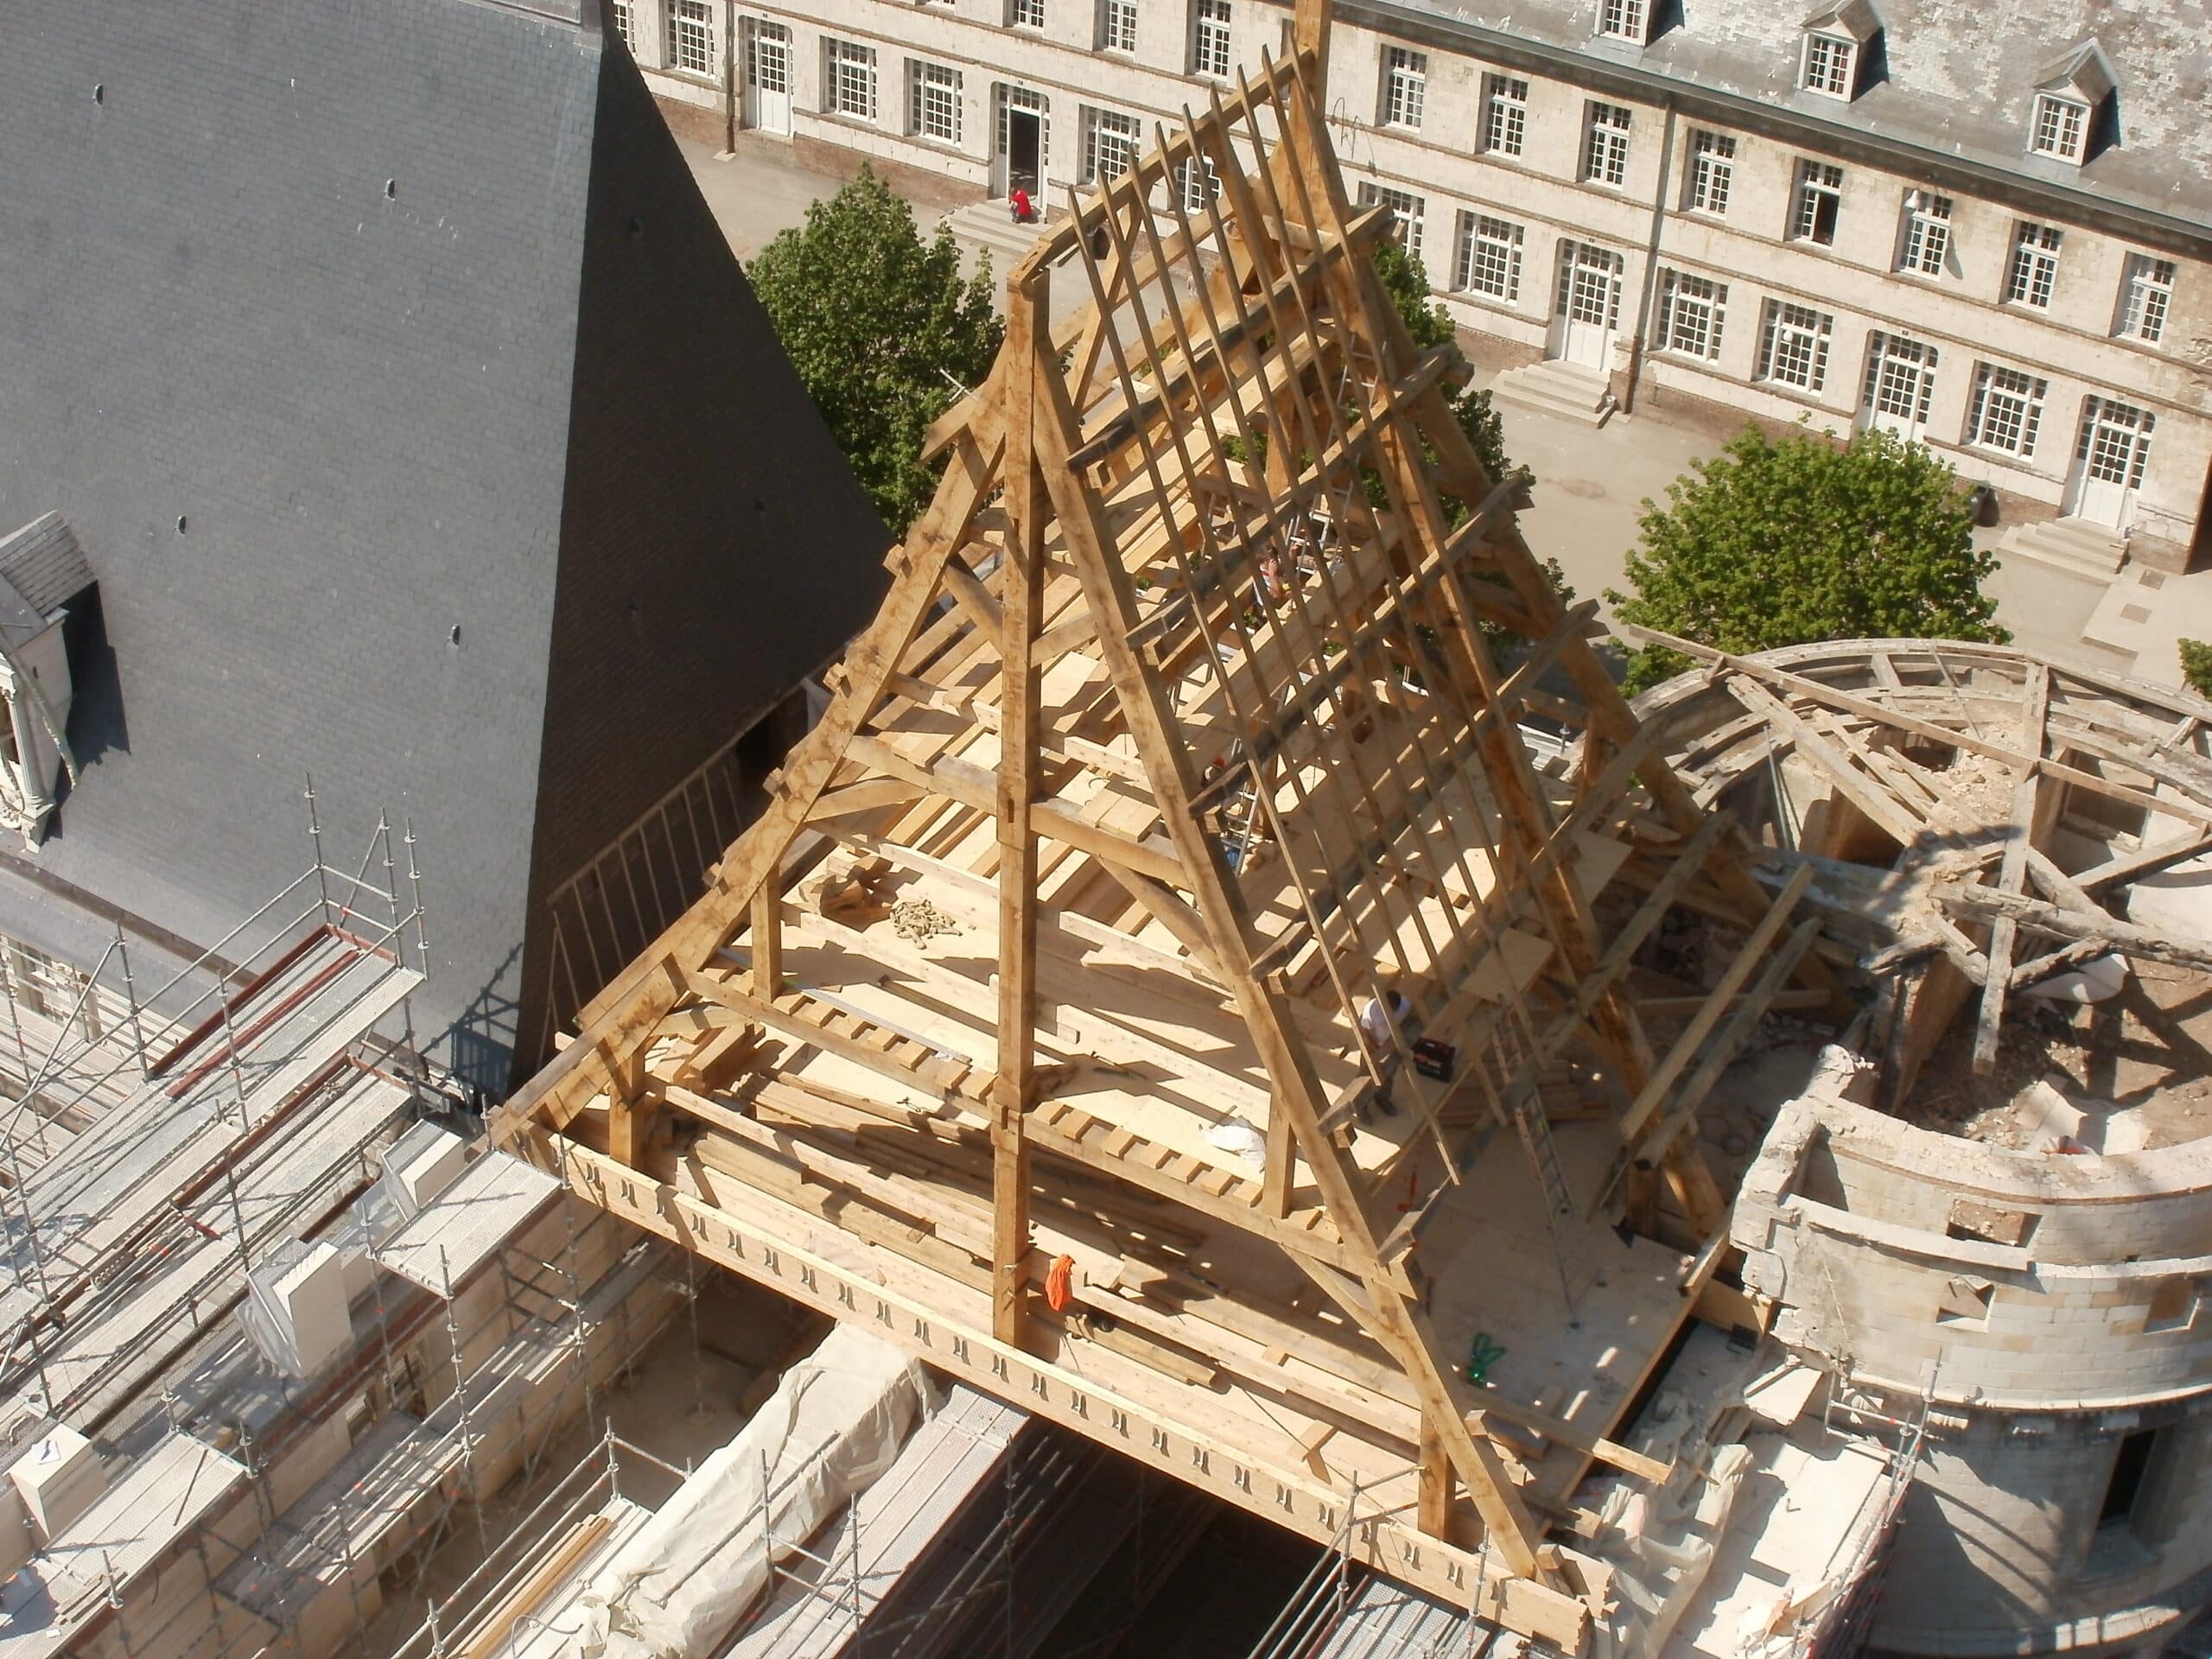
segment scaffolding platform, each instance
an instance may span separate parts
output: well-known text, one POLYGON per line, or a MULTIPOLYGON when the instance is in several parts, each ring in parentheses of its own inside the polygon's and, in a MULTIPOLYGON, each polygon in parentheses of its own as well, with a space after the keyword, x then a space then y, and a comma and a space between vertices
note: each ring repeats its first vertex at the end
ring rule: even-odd
POLYGON ((492 1150, 476 1159, 443 1191, 376 1250, 376 1259, 380 1266, 439 1297, 448 1299, 520 1229, 550 1205, 563 1188, 560 1180, 505 1153, 492 1150))
POLYGON ((189 1435, 175 1434, 138 1461, 73 1525, 0 1589, 0 1659, 48 1659, 60 1653, 88 1626, 111 1610, 111 1601, 248 1481, 245 1465, 189 1435))
POLYGON ((24 1180, 7 1217, 8 1287, 0 1298, 9 1387, 35 1375, 51 1410, 94 1421, 236 1296, 248 1263, 271 1244, 309 1232, 372 1177, 365 1150, 409 1108, 411 1086, 383 1068, 369 1039, 422 980, 384 940, 366 938, 310 912, 289 937, 270 945, 238 988, 218 998, 166 1052, 150 1057, 125 1097, 24 1180))

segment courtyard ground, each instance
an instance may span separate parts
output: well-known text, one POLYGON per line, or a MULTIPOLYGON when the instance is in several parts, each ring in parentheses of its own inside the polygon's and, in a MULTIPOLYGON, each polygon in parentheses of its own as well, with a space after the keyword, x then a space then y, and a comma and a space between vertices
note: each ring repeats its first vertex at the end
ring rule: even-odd
MULTIPOLYGON (((1596 597, 1620 582, 1646 499, 1663 502, 1668 485, 1721 442, 1708 429, 1670 422, 1656 412, 1616 417, 1599 431, 1561 417, 1510 407, 1503 410, 1506 452, 1532 469, 1536 480, 1533 507, 1522 518, 1530 545, 1541 555, 1556 557, 1580 597, 1596 597)), ((2025 561, 2001 567, 1989 588, 1999 601, 1999 619, 2021 646, 2064 664, 2135 675, 2164 685, 2180 683, 2173 643, 2177 637, 2212 638, 2212 570, 2162 581, 2155 605, 2134 605, 2139 578, 2131 568, 2108 587, 2025 561)), ((678 137, 704 196, 741 259, 749 261, 782 229, 802 222, 808 204, 839 188, 842 177, 798 167, 773 143, 748 139, 735 157, 718 156, 714 146, 678 137)), ((1994 552, 2002 526, 1976 531, 1977 540, 1994 552)), ((1056 292, 1056 314, 1079 296, 1056 292)), ((937 220, 933 211, 917 210, 926 232, 937 220)), ((995 264, 1003 270, 1005 255, 994 251, 995 264)))

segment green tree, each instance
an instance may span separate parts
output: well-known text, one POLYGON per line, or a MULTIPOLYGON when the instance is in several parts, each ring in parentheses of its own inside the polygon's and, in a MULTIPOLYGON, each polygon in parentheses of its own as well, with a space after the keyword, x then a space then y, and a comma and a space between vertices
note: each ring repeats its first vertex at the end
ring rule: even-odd
MULTIPOLYGON (((1379 277, 1419 350, 1446 346, 1458 352, 1456 330, 1446 310, 1430 299, 1430 284, 1422 262, 1395 239, 1388 239, 1377 245, 1373 260, 1379 277)), ((1489 391, 1465 385, 1453 388, 1449 380, 1467 378, 1465 371, 1447 378, 1446 397, 1454 416, 1492 480, 1502 480, 1515 469, 1503 448, 1502 419, 1492 407, 1489 391)), ((1453 503, 1452 519, 1456 524, 1471 507, 1453 503)))
POLYGON ((2199 696, 2212 698, 2212 644, 2189 639, 2181 639, 2177 642, 2180 665, 2187 685, 2199 696))
MULTIPOLYGON (((1458 354, 1456 329, 1445 308, 1430 299, 1430 286, 1423 264, 1394 238, 1378 244, 1373 258, 1376 272, 1417 349, 1448 346, 1458 354)), ((1456 373, 1446 377, 1445 394, 1448 408, 1491 480, 1502 480, 1516 470, 1504 450, 1502 417, 1493 407, 1489 390, 1465 384, 1454 387, 1451 381, 1469 378, 1463 359, 1456 373)), ((1501 626, 1487 622, 1479 626, 1493 652, 1502 659, 1514 657, 1527 643, 1501 626)), ((1545 559, 1544 567, 1563 604, 1572 604, 1576 595, 1556 557, 1545 559)), ((1448 523, 1454 527, 1465 520, 1476 505, 1447 496, 1442 500, 1448 523)), ((1485 572, 1484 578, 1505 586, 1503 576, 1485 572)), ((1378 479, 1370 488, 1370 498, 1380 496, 1378 479)))
POLYGON ((947 229, 925 242, 909 206, 864 165, 855 181, 808 208, 804 224, 780 232, 753 263, 747 274, 798 372, 858 478, 894 534, 902 535, 934 490, 937 471, 922 464, 919 453, 925 429, 964 389, 977 385, 988 371, 1004 328, 994 313, 988 264, 970 280, 960 276, 961 256, 947 229))
MULTIPOLYGON (((1632 596, 1606 592, 1619 619, 1738 653, 1832 639, 1897 637, 2004 642, 2010 634, 1993 622, 1996 602, 1980 591, 1996 561, 1972 543, 1973 512, 1951 467, 1923 448, 1875 429, 1859 433, 1841 448, 1803 430, 1773 440, 1751 428, 1669 486, 1669 507, 1643 502, 1642 548, 1626 559, 1632 596)), ((1637 692, 1687 668, 1682 654, 1649 646, 1631 657, 1626 690, 1637 692)))

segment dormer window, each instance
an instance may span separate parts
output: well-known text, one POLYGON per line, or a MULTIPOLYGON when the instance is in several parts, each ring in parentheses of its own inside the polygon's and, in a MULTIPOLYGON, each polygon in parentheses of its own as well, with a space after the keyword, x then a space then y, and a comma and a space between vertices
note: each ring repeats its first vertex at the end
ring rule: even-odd
POLYGON ((1848 101, 1858 93, 1870 46, 1880 31, 1881 23, 1870 0, 1841 0, 1840 3, 1825 5, 1804 20, 1798 79, 1801 88, 1821 96, 1848 101))
POLYGON ((1602 0, 1599 34, 1605 37, 1627 41, 1638 45, 1648 43, 1649 0, 1602 0))
POLYGON ((2089 112, 2088 105, 2074 99, 2041 92, 2037 99, 2033 145, 2036 153, 2069 162, 2081 161, 2089 112))
POLYGON ((2108 62, 2095 41, 2083 41, 2048 68, 2036 81, 2027 140, 2031 154, 2077 166, 2088 160, 2097 146, 2101 111, 2113 92, 2114 81, 2108 62))
POLYGON ((1816 34, 1806 37, 1802 83, 1807 89, 1831 97, 1849 98, 1857 47, 1853 41, 1831 35, 1816 34))
POLYGON ((70 602, 93 584, 93 577, 73 532, 58 514, 49 513, 12 534, 0 537, 0 825, 20 831, 26 848, 35 848, 45 836, 64 774, 73 783, 78 774, 66 734, 73 697, 73 675, 64 627, 70 602))

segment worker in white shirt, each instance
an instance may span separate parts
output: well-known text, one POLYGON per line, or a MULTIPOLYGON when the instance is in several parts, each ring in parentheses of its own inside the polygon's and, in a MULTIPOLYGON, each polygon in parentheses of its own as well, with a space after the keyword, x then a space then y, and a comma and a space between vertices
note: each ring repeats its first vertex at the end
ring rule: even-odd
POLYGON ((1395 976, 1385 975, 1377 980, 1377 994, 1368 1000, 1357 1018, 1360 1040, 1378 1078, 1359 1108, 1360 1121, 1370 1122, 1375 1110, 1389 1116, 1397 1111, 1391 1093, 1401 1061, 1399 1039, 1405 1023, 1414 1011, 1409 999, 1399 989, 1395 976))

